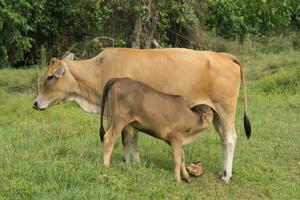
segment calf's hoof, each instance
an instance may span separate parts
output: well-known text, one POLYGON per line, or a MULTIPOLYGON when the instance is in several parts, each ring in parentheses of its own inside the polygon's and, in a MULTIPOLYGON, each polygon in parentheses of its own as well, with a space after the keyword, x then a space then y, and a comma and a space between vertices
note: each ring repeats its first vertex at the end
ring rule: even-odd
POLYGON ((192 177, 186 177, 185 180, 187 183, 190 183, 192 179, 190 178, 192 177))

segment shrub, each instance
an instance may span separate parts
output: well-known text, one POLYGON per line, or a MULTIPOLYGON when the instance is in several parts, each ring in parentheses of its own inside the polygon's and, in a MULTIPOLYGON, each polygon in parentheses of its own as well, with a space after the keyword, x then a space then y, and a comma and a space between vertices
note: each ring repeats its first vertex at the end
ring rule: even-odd
POLYGON ((279 93, 284 94, 295 94, 300 91, 300 70, 299 66, 294 68, 282 70, 279 72, 273 75, 269 76, 257 81, 256 86, 258 90, 264 93, 269 94, 279 93))
POLYGON ((8 66, 16 63, 24 59, 24 54, 30 50, 32 38, 28 37, 28 32, 33 29, 28 23, 28 21, 24 13, 30 12, 31 6, 27 1, 23 0, 19 0, 15 1, 11 0, 0 0, 0 39, 1 37, 0 44, 0 66, 8 66))

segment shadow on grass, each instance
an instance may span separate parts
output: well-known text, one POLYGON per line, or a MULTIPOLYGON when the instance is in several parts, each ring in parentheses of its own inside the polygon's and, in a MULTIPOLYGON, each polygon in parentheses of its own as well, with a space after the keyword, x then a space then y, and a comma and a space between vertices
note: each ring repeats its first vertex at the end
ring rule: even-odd
POLYGON ((163 154, 165 155, 158 154, 148 153, 149 154, 141 155, 141 162, 146 164, 145 165, 145 166, 151 168, 149 167, 153 167, 161 169, 168 171, 173 171, 173 160, 171 155, 168 155, 168 153, 163 154))

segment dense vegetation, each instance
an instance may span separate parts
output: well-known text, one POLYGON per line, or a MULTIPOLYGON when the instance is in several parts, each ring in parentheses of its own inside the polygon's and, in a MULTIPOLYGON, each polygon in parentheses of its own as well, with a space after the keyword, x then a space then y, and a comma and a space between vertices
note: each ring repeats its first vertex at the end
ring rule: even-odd
MULTIPOLYGON (((80 52, 79 58, 89 57, 99 52, 101 47, 107 46, 149 48, 154 39, 162 47, 174 46, 202 49, 212 49, 210 37, 219 36, 226 39, 236 40, 243 42, 248 39, 256 41, 275 35, 287 36, 292 35, 295 46, 300 47, 299 36, 290 33, 299 30, 300 24, 300 0, 294 0, 211 0, 197 0, 175 1, 163 0, 159 1, 151 0, 79 0, 75 1, 59 0, 0 0, 0 67, 12 66, 16 67, 39 63, 41 47, 47 48, 47 57, 60 56, 74 44, 78 42, 83 42, 76 46, 80 50, 73 50, 80 52), (114 40, 99 38, 91 41, 91 39, 100 36, 105 36, 114 40)), ((221 47, 212 50, 225 50, 221 47)))

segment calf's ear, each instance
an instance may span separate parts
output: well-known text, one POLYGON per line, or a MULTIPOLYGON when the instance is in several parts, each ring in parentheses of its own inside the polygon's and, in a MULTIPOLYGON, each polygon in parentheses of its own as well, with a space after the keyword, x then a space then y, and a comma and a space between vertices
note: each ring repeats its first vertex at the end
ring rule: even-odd
POLYGON ((54 69, 53 73, 57 78, 61 78, 65 72, 65 70, 66 66, 64 64, 59 66, 55 69, 54 69))
POLYGON ((213 115, 212 111, 208 112, 203 112, 202 115, 202 122, 206 122, 211 123, 213 119, 213 115))

